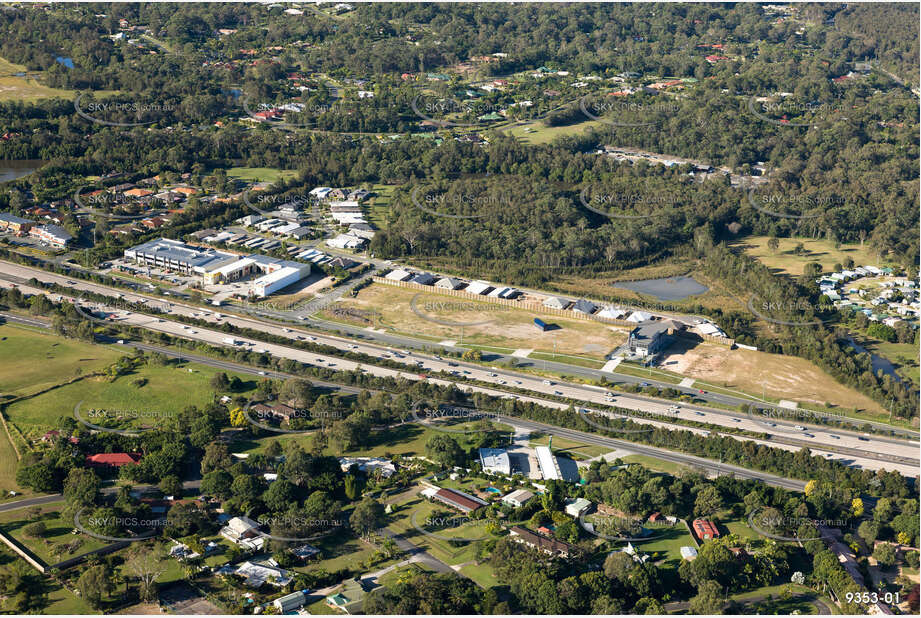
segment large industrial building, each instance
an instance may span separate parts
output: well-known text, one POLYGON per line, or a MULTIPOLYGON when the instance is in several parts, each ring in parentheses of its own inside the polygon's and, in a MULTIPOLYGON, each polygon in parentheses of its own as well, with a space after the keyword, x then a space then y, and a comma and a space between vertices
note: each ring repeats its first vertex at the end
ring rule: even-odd
POLYGON ((157 239, 125 251, 124 256, 137 262, 184 273, 201 275, 204 285, 216 285, 237 281, 258 275, 251 283, 251 295, 258 297, 265 297, 298 281, 309 275, 311 268, 309 263, 296 262, 257 254, 245 256, 210 249, 194 247, 172 239, 157 239))

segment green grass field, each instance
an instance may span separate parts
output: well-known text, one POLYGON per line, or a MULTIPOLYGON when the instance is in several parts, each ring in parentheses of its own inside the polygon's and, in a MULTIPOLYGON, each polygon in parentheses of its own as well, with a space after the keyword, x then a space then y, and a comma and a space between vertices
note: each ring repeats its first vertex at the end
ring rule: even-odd
POLYGON ((25 76, 19 76, 15 74, 27 72, 27 68, 22 65, 14 64, 0 57, 0 101, 12 101, 33 102, 41 99, 57 97, 72 99, 77 92, 71 90, 57 89, 42 85, 35 78, 36 72, 30 72, 25 76))
POLYGON ((621 459, 627 463, 635 463, 640 464, 649 469, 654 471, 666 473, 671 475, 675 475, 679 474, 681 470, 685 468, 684 466, 645 455, 627 455, 621 459))
MULTIPOLYGON (((571 440, 555 437, 553 444, 553 450, 564 454, 576 460, 588 459, 611 452, 612 449, 595 445, 589 445, 571 440)), ((549 441, 548 435, 532 434, 529 444, 530 447, 543 446, 547 446, 549 441)))
POLYGON ((868 245, 862 248, 859 244, 841 244, 836 248, 832 242, 823 239, 779 238, 779 245, 777 251, 771 251, 767 246, 770 236, 747 236, 732 243, 733 247, 740 248, 776 272, 797 276, 802 275, 804 266, 810 262, 819 262, 826 273, 833 272, 833 266, 837 263, 843 263, 848 258, 852 258, 857 266, 868 265, 884 266, 893 265, 887 260, 880 261, 868 245), (800 255, 794 254, 794 248, 802 242, 804 250, 800 255))
POLYGON ((526 143, 534 145, 546 144, 560 136, 578 135, 589 129, 609 126, 602 122, 594 120, 587 120, 580 123, 569 125, 553 127, 548 127, 541 121, 532 121, 525 125, 514 125, 504 130, 506 134, 511 135, 526 143), (534 129, 528 132, 524 129, 534 129))
MULTIPOLYGON (((219 370, 199 365, 184 364, 180 366, 143 366, 133 373, 121 376, 112 381, 102 377, 89 378, 13 404, 6 408, 7 419, 28 437, 36 438, 58 425, 59 419, 74 416, 74 407, 81 402, 81 411, 85 419, 88 409, 139 411, 140 418, 123 427, 154 426, 159 422, 168 422, 170 416, 191 405, 203 406, 211 401, 213 393, 209 381, 219 370), (135 384, 138 379, 147 379, 146 385, 140 386, 135 384)), ((256 383, 246 376, 238 376, 247 386, 255 388, 256 383)))
POLYGON ((0 325, 0 383, 3 389, 2 394, 17 396, 28 395, 75 377, 103 369, 117 360, 120 356, 119 352, 109 347, 89 344, 52 335, 42 334, 32 329, 27 329, 11 324, 0 325))
POLYGON ((401 535, 409 541, 424 548, 437 558, 450 565, 460 564, 473 560, 476 555, 476 540, 487 535, 483 522, 468 522, 467 518, 442 505, 436 505, 420 497, 413 497, 397 505, 388 523, 387 528, 401 535), (456 526, 432 527, 432 523, 438 520, 444 513, 449 513, 444 518, 448 524, 456 522, 456 526), (458 547, 449 542, 449 538, 465 538, 471 541, 458 547), (439 536, 434 537, 419 530, 416 526, 439 536))
POLYGON ((291 179, 297 176, 297 170, 285 170, 273 168, 232 167, 226 170, 227 177, 253 182, 268 182, 273 183, 283 179, 291 179))
POLYGON ((74 521, 60 518, 59 504, 41 506, 41 515, 39 520, 45 523, 47 530, 45 534, 37 538, 31 538, 25 535, 23 527, 37 520, 30 518, 29 509, 21 509, 0 514, 0 527, 7 533, 11 535, 47 564, 53 564, 106 545, 105 541, 83 534, 73 535, 74 521), (67 551, 64 547, 72 544, 73 551, 67 551))

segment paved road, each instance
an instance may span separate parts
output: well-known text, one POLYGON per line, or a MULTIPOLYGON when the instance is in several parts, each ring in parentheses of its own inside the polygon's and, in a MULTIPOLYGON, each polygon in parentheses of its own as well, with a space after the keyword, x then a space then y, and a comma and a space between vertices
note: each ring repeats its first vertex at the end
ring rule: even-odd
MULTIPOLYGON (((422 379, 419 374, 359 363, 327 355, 318 355, 294 348, 236 337, 241 346, 249 350, 263 351, 277 357, 293 359, 310 365, 323 366, 349 371, 359 370, 379 376, 417 380, 422 379)), ((126 312, 118 321, 182 337, 204 341, 217 346, 224 346, 225 333, 187 325, 160 318, 153 318, 144 314, 126 312)), ((886 456, 870 451, 862 458, 849 453, 836 452, 817 445, 811 447, 814 453, 829 458, 835 458, 850 465, 872 469, 894 469, 905 475, 912 476, 916 474, 918 464, 901 462, 879 461, 886 456)), ((552 408, 566 409, 568 404, 535 396, 512 395, 503 390, 460 383, 458 387, 468 392, 480 392, 499 397, 514 397, 522 401, 529 401, 552 408)), ((661 414, 667 420, 671 403, 659 403, 649 398, 619 395, 615 401, 616 405, 628 408, 639 409, 661 414)), ((602 397, 603 390, 579 385, 559 386, 560 392, 574 399, 585 399, 593 396, 599 402, 605 401, 602 397), (589 397, 584 396, 583 392, 589 393, 589 397)), ((799 450, 801 445, 781 443, 769 440, 751 439, 731 434, 724 434, 739 440, 748 440, 793 451, 799 450)), ((707 433, 703 429, 687 428, 664 421, 636 418, 637 423, 672 428, 680 428, 699 433, 707 433)), ((699 410, 682 410, 686 414, 693 414, 692 420, 705 420, 699 410)), ((612 415, 610 412, 589 408, 580 408, 588 414, 612 415)), ((443 385, 456 384, 447 380, 428 378, 430 382, 443 385)), ((523 380, 538 384, 537 378, 522 376, 523 380)), ((418 360, 426 370, 437 370, 418 360)), ((450 369, 446 362, 436 361, 444 365, 443 369, 450 369)), ((91 305, 83 305, 84 310, 92 310, 91 305)), ((273 373, 255 370, 259 374, 273 373)), ((478 372, 486 374, 481 368, 477 368, 478 372)), ((250 367, 247 373, 254 373, 250 367)), ((349 344, 356 348, 360 346, 349 344)))
MULTIPOLYGON (((557 427, 515 417, 506 417, 498 420, 527 429, 591 444, 643 454, 682 465, 700 468, 712 474, 734 474, 739 477, 759 479, 768 484, 802 492, 804 482, 786 479, 773 475, 726 464, 717 463, 710 460, 661 448, 643 445, 625 440, 620 440, 564 428, 557 427)), ((190 361, 230 371, 254 374, 259 372, 251 367, 227 361, 183 353, 183 357, 190 361)), ((150 345, 131 342, 125 345, 136 346, 146 351, 157 351, 174 357, 178 354, 173 350, 150 345)), ((356 393, 363 389, 330 383, 310 381, 349 393, 356 393)), ((42 324, 34 318, 21 318, 7 314, 0 314, 12 321, 21 319, 30 321, 34 324, 42 324)), ((473 390, 495 394, 499 392, 462 385, 462 390, 473 390)), ((280 372, 272 374, 280 379, 300 377, 280 372)), ((567 407, 556 402, 544 402, 534 398, 535 402, 561 407, 567 407)))
MULTIPOLYGON (((638 395, 618 394, 609 400, 607 391, 598 387, 568 382, 553 383, 528 374, 445 359, 439 357, 406 350, 402 352, 346 338, 322 334, 312 334, 298 327, 290 328, 254 319, 211 312, 195 307, 124 292, 124 299, 144 302, 171 315, 183 315, 218 324, 229 322, 241 327, 257 329, 293 340, 311 340, 345 351, 351 351, 400 362, 428 371, 446 371, 500 386, 506 386, 598 404, 613 403, 619 407, 659 415, 663 421, 634 419, 642 423, 680 427, 668 422, 674 417, 719 425, 726 425, 772 435, 766 442, 792 451, 806 445, 817 453, 853 465, 875 469, 890 468, 912 476, 917 472, 918 445, 906 441, 876 436, 868 437, 852 432, 807 426, 808 431, 799 430, 791 423, 772 417, 773 428, 764 420, 703 406, 681 404, 679 411, 673 412, 674 402, 638 395)), ((224 346, 225 333, 203 329, 141 314, 121 312, 117 321, 224 346)), ((330 356, 316 355, 300 350, 237 337, 242 347, 249 350, 263 350, 277 356, 339 369, 355 370, 360 364, 330 356)), ((0 273, 3 279, 15 278, 23 291, 29 291, 21 275, 34 274, 66 284, 67 278, 33 269, 25 269, 18 273, 0 273)), ((361 367, 377 375, 418 379, 419 375, 366 364, 361 367)), ((77 287, 112 295, 113 289, 86 282, 75 282, 77 287)), ((502 390, 482 389, 498 396, 512 396, 502 390)), ((519 399, 540 401, 528 397, 513 395, 519 399)), ((549 403, 557 407, 566 407, 556 402, 549 403)))
MULTIPOLYGON (((420 353, 414 350, 411 354, 394 354, 393 347, 376 345, 351 339, 268 322, 264 319, 225 314, 217 320, 214 311, 139 294, 120 292, 98 284, 76 281, 73 287, 144 303, 173 315, 183 315, 219 323, 228 322, 241 327, 256 329, 294 340, 310 339, 345 351, 349 350, 404 363, 420 365, 427 370, 460 373, 481 381, 513 386, 546 394, 559 393, 574 400, 605 404, 604 390, 583 384, 562 382, 558 385, 549 385, 534 375, 498 368, 485 368, 478 364, 444 360, 435 355, 420 353)), ((873 458, 892 463, 918 464, 918 443, 894 438, 862 435, 858 432, 834 429, 808 423, 794 416, 794 420, 787 420, 791 412, 765 412, 766 416, 756 414, 750 417, 737 413, 705 406, 682 404, 678 417, 716 425, 733 426, 755 432, 771 434, 771 441, 794 446, 824 447, 830 452, 841 454, 847 463, 861 462, 861 458, 873 458)), ((620 407, 670 417, 673 402, 640 395, 619 394, 615 403, 620 407)), ((0 279, 23 286, 30 276, 67 285, 70 281, 65 277, 0 261, 0 279)), ((648 383, 683 391, 695 398, 737 405, 744 400, 717 393, 700 394, 695 388, 681 388, 649 378, 618 375, 615 381, 621 383, 648 383)), ((601 372, 558 363, 518 359, 520 366, 540 367, 582 375, 586 378, 597 378, 601 372)), ((375 338, 397 346, 406 341, 403 337, 336 324, 331 327, 346 331, 361 339, 375 338)), ((431 347, 429 342, 413 342, 421 347, 431 347)), ((273 312, 259 311, 269 318, 273 312)), ((616 374, 606 374, 609 380, 616 374)))
POLYGON ((0 512, 12 511, 37 505, 49 504, 63 500, 63 496, 60 494, 49 494, 36 497, 23 499, 7 503, 0 505, 0 512))

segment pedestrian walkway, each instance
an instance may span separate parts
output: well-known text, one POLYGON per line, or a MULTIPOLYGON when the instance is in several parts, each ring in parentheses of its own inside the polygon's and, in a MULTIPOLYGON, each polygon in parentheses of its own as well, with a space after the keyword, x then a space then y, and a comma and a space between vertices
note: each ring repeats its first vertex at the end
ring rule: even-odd
POLYGON ((515 357, 526 358, 535 351, 532 349, 516 349, 511 355, 515 357))
POLYGON ((692 378, 684 378, 679 384, 679 386, 684 387, 692 387, 694 384, 695 380, 692 378))
POLYGON ((601 371, 608 372, 614 372, 621 362, 623 360, 621 356, 616 358, 608 361, 601 369, 601 371))

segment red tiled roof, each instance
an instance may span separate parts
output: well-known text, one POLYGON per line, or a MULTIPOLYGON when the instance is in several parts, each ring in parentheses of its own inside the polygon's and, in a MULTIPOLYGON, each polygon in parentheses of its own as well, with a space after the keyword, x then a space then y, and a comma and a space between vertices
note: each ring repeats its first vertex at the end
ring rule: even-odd
POLYGON ((485 502, 474 498, 470 498, 458 492, 448 489, 442 488, 434 494, 435 498, 450 505, 454 506, 464 511, 472 511, 477 509, 486 504, 485 502))
POLYGON ((695 519, 692 523, 695 532, 699 539, 703 540, 707 538, 713 539, 718 538, 720 534, 714 524, 708 520, 704 519, 695 519))
POLYGON ((141 459, 141 455, 137 453, 102 453, 88 456, 85 461, 90 465, 105 465, 118 467, 125 465, 138 463, 141 459))

